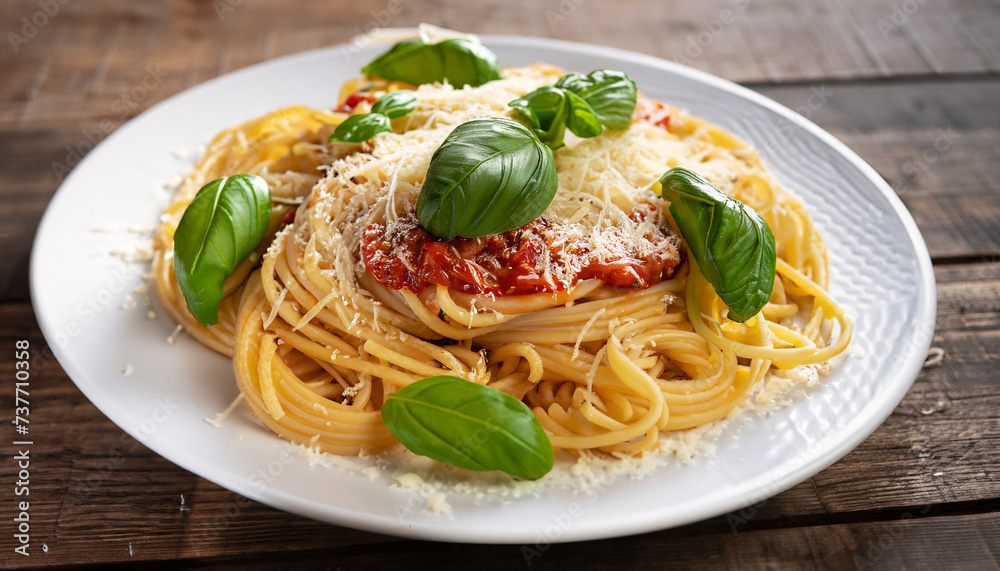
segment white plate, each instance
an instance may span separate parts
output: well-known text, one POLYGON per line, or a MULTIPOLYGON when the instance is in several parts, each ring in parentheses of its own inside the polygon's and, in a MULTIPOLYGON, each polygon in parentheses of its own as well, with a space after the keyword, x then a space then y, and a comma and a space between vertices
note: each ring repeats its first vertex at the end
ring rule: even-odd
POLYGON ((533 38, 484 37, 504 65, 520 66, 543 60, 582 73, 599 68, 623 69, 650 96, 681 106, 724 127, 756 146, 780 181, 804 200, 830 247, 833 292, 857 321, 852 356, 808 398, 766 417, 727 427, 716 440, 717 453, 686 464, 671 462, 640 481, 621 477, 593 498, 553 488, 542 495, 502 500, 449 496, 453 511, 449 516, 411 507, 422 503, 410 493, 389 488, 386 477, 373 482, 359 474, 337 468, 312 467, 289 452, 289 445, 251 420, 245 408, 217 429, 204 420, 224 409, 237 394, 230 362, 182 334, 172 346, 165 341, 175 327, 164 315, 149 321, 138 293, 139 309, 120 309, 126 294, 140 282, 143 266, 124 264, 106 253, 132 239, 128 235, 93 232, 94 227, 154 225, 164 205, 162 187, 190 164, 174 155, 177 150, 194 150, 222 129, 289 104, 331 107, 341 84, 385 46, 363 50, 335 47, 278 59, 215 79, 160 103, 121 128, 89 154, 64 183, 47 210, 36 239, 31 266, 32 297, 40 326, 65 370, 86 396, 117 425, 169 460, 228 489, 271 506, 327 522, 394 535, 449 541, 530 544, 620 536, 680 525, 729 512, 760 501, 810 477, 846 454, 878 427, 904 396, 920 369, 934 329, 935 289, 929 256, 913 220, 886 183, 853 152, 807 120, 768 99, 724 80, 657 58, 601 47, 533 38), (134 365, 134 374, 123 375, 125 365, 134 365))

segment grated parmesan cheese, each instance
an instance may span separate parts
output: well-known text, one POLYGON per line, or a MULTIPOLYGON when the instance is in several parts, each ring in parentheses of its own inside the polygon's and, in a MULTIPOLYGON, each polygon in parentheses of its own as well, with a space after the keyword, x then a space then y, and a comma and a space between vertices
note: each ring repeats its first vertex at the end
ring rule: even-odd
POLYGON ((174 330, 171 334, 167 339, 167 344, 173 345, 179 335, 183 330, 183 326, 178 323, 174 330))
POLYGON ((436 513, 447 512, 451 512, 451 507, 446 500, 446 495, 439 493, 432 496, 427 502, 425 507, 428 511, 436 513))
POLYGON ((284 286, 273 304, 269 313, 263 320, 262 329, 268 329, 277 315, 283 301, 288 292, 288 288, 284 286))
POLYGON ((396 486, 404 490, 416 490, 421 488, 424 484, 424 480, 417 474, 412 472, 401 474, 396 476, 396 486))
POLYGON ((244 398, 242 393, 237 396, 225 410, 219 413, 213 418, 206 418, 205 420, 217 428, 221 428, 223 423, 243 400, 244 398))
POLYGON ((127 263, 142 263, 152 261, 154 255, 153 238, 145 238, 135 242, 124 248, 110 251, 112 254, 117 256, 123 261, 127 263))

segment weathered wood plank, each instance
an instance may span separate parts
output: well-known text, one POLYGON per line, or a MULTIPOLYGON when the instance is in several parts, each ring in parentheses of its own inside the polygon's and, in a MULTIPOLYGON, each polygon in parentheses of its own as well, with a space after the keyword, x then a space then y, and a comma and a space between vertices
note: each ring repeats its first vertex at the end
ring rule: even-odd
POLYGON ((995 187, 1000 175, 1000 115, 996 109, 996 101, 1000 101, 1000 80, 960 81, 854 83, 829 85, 822 83, 798 87, 761 87, 759 91, 808 117, 846 143, 882 175, 902 199, 914 217, 934 258, 988 258, 1000 252, 1000 196, 995 187))
MULTIPOLYGON (((436 568, 444 561, 461 568, 507 568, 525 565, 544 569, 587 568, 636 568, 661 567, 703 569, 793 569, 904 568, 927 569, 996 567, 1000 544, 1000 515, 995 513, 947 518, 918 519, 908 512, 885 521, 800 527, 733 534, 721 529, 706 533, 692 533, 690 527, 629 538, 570 544, 467 547, 417 542, 392 544, 391 555, 381 550, 359 552, 342 549, 300 554, 302 561, 319 565, 328 562, 366 567, 403 559, 413 568, 436 568)), ((239 562, 263 568, 280 560, 268 558, 263 562, 239 562)))
MULTIPOLYGON (((439 568, 443 562, 456 568, 511 568, 525 566, 544 569, 587 568, 654 568, 661 567, 701 569, 904 569, 995 568, 1000 547, 1000 515, 995 513, 953 517, 919 519, 908 513, 884 521, 812 526, 731 534, 724 530, 693 534, 686 528, 621 539, 568 544, 504 546, 461 546, 410 541, 393 543, 391 549, 355 550, 341 548, 295 553, 296 563, 328 568, 334 562, 345 567, 356 566, 365 568, 405 560, 408 568, 425 569, 439 568)), ((211 560, 199 563, 221 569, 266 569, 286 561, 287 553, 212 565, 211 560)))
MULTIPOLYGON (((1000 262, 937 267, 940 303, 935 344, 947 351, 943 366, 924 370, 914 387, 886 423, 851 454, 803 484, 748 509, 693 526, 605 545, 618 551, 696 536, 710 536, 718 539, 686 540, 692 551, 737 532, 741 538, 781 527, 809 528, 768 544, 772 553, 797 552, 793 544, 818 531, 827 520, 857 524, 868 519, 894 519, 906 514, 948 521, 958 505, 967 513, 985 510, 1000 493, 995 471, 1000 462, 1000 392, 994 382, 1000 348, 1000 262)), ((299 550, 338 555, 351 552, 350 546, 391 541, 385 537, 333 527, 283 513, 246 500, 178 468, 130 439, 98 412, 69 381, 57 363, 40 352, 32 368, 39 376, 32 393, 38 472, 33 489, 34 537, 50 551, 33 562, 67 563, 85 556, 92 562, 190 558, 276 553, 293 541, 299 550), (181 511, 180 495, 184 494, 186 510, 181 511)), ((43 345, 28 304, 0 304, 0 345, 10 346, 16 338, 28 337, 37 349, 43 345)), ((11 363, 0 363, 0 376, 12 374, 11 363)), ((0 478, 11 477, 9 464, 0 465, 0 478)), ((815 549, 829 549, 828 542, 816 542, 815 549)))
POLYGON ((820 79, 799 85, 752 85, 754 90, 791 108, 828 130, 847 135, 905 131, 989 130, 1000 127, 1000 115, 996 103, 1000 98, 1000 79, 983 76, 975 79, 889 79, 881 81, 853 81, 839 82, 820 79))
POLYGON ((614 540, 567 544, 473 546, 398 540, 384 546, 353 548, 334 545, 329 548, 245 555, 236 558, 204 557, 179 561, 145 562, 143 569, 172 569, 181 563, 196 568, 230 569, 319 568, 370 568, 406 560, 409 569, 465 568, 566 568, 567 564, 587 568, 637 568, 641 566, 663 566, 666 561, 674 568, 719 569, 829 569, 833 568, 884 569, 996 568, 998 536, 996 513, 954 516, 946 519, 925 517, 918 513, 905 512, 870 522, 856 522, 730 534, 723 530, 700 530, 696 535, 686 528, 614 540))
POLYGON ((122 3, 110 1, 65 4, 48 17, 34 0, 17 0, 0 5, 0 21, 6 22, 7 44, 0 52, 0 69, 5 69, 5 80, 0 86, 0 122, 47 121, 116 116, 128 112, 129 92, 147 80, 149 69, 158 70, 156 86, 141 97, 144 105, 219 74, 272 57, 348 41, 360 33, 382 26, 412 26, 424 19, 476 33, 520 34, 567 39, 630 49, 676 60, 736 81, 769 82, 950 73, 997 73, 1000 69, 1000 22, 995 5, 965 0, 938 3, 847 0, 814 5, 785 0, 722 0, 676 3, 630 0, 610 3, 567 0, 558 4, 523 2, 516 6, 494 3, 471 4, 457 0, 397 0, 373 3, 347 2, 250 3, 222 0, 215 2, 122 3))
POLYGON ((993 130, 967 131, 934 130, 917 132, 887 132, 870 135, 840 135, 841 139, 872 165, 896 191, 914 218, 934 259, 964 258, 969 259, 990 259, 1000 253, 1000 195, 997 191, 996 181, 1000 175, 1000 131, 993 130))

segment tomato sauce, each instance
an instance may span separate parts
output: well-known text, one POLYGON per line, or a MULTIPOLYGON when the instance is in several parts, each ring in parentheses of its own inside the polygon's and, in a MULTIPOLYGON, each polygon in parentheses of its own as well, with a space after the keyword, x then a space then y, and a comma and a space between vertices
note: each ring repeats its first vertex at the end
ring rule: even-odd
POLYGON ((366 101, 373 104, 378 100, 372 92, 355 92, 348 96, 344 101, 344 102, 334 109, 335 112, 352 113, 357 106, 362 102, 366 101))
POLYGON ((665 129, 669 128, 670 120, 669 110, 663 103, 651 101, 644 101, 636 106, 633 115, 633 121, 640 121, 650 123, 665 129))
MULTIPOLYGON (((671 277, 680 260, 678 249, 679 239, 667 227, 656 224, 641 238, 645 241, 642 255, 637 253, 634 243, 623 239, 616 229, 601 234, 601 254, 594 252, 590 245, 566 240, 554 226, 540 217, 522 227, 499 234, 475 239, 459 238, 448 241, 438 240, 420 226, 416 219, 412 216, 387 225, 379 223, 370 224, 363 231, 361 250, 366 269, 377 282, 396 290, 406 288, 416 294, 432 283, 470 294, 518 295, 567 290, 580 280, 596 278, 607 284, 623 288, 644 289, 671 277)), ((638 205, 629 216, 637 222, 659 220, 659 212, 655 205, 647 203, 638 205)))

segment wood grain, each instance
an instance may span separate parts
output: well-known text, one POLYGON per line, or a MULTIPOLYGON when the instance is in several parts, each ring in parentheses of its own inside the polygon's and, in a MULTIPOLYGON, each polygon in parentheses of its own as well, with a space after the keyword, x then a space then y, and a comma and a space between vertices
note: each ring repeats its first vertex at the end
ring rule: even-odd
MULTIPOLYGON (((5 80, 0 86, 0 122, 54 122, 119 114, 121 96, 141 81, 150 66, 164 73, 163 83, 145 97, 144 105, 227 71, 281 55, 344 42, 382 23, 395 27, 413 26, 423 20, 476 33, 520 34, 566 39, 629 49, 675 60, 739 82, 780 82, 829 79, 1000 72, 1000 23, 996 4, 966 0, 928 3, 911 1, 918 8, 911 14, 902 13, 902 2, 843 0, 812 6, 788 0, 714 0, 710 2, 657 3, 644 0, 623 0, 611 3, 570 0, 560 3, 521 2, 516 8, 501 2, 466 3, 459 0, 399 0, 397 14, 390 13, 386 2, 269 3, 257 0, 207 2, 177 0, 159 3, 124 3, 107 0, 66 4, 26 42, 0 50, 0 69, 5 69, 5 80)), ((0 19, 11 34, 23 34, 23 18, 31 19, 40 10, 37 2, 21 0, 0 5, 0 19)))

